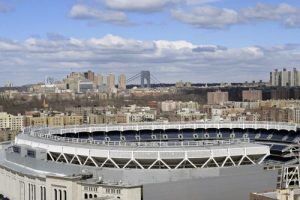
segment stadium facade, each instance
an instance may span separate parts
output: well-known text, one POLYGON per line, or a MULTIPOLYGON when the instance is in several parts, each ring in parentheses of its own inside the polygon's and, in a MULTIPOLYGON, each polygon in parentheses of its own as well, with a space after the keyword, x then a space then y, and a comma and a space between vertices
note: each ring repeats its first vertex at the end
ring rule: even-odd
POLYGON ((298 163, 294 153, 298 151, 299 132, 296 125, 287 123, 253 122, 233 122, 229 123, 199 122, 200 123, 134 124, 100 125, 54 128, 39 127, 27 128, 17 136, 13 144, 3 144, 0 148, 0 196, 16 200, 44 200, 49 199, 53 200, 110 199, 135 200, 170 200, 176 199, 205 200, 248 199, 250 192, 276 189, 278 185, 278 169, 272 166, 287 163, 298 163))

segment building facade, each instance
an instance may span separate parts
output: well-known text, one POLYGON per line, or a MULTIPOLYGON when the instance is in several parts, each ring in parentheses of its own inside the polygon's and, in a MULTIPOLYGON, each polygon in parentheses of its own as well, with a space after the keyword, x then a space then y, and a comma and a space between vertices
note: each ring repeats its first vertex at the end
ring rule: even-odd
POLYGON ((23 116, 21 115, 14 116, 14 115, 9 114, 5 112, 1 112, 0 115, 0 130, 14 130, 18 131, 22 130, 23 126, 23 116))
POLYGON ((300 72, 295 68, 294 67, 292 71, 288 71, 285 67, 282 71, 278 71, 278 69, 276 69, 272 72, 270 72, 270 84, 273 86, 292 87, 295 87, 300 86, 300 72))
POLYGON ((213 105, 220 105, 228 101, 228 92, 216 91, 214 92, 208 92, 207 95, 207 103, 213 105))
POLYGON ((114 89, 115 87, 115 75, 113 74, 109 74, 107 77, 107 85, 108 89, 114 89))
POLYGON ((126 78, 125 74, 121 74, 119 77, 119 82, 118 87, 119 89, 124 90, 126 89, 126 78))
POLYGON ((262 91, 260 90, 244 90, 243 92, 242 90, 242 95, 243 101, 252 102, 258 101, 262 100, 262 91))

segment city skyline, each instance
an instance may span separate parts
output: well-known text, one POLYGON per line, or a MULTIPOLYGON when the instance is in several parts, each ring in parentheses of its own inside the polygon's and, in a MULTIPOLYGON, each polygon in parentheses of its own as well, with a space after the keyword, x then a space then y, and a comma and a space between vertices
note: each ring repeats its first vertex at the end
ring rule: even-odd
POLYGON ((272 1, 268 0, 239 2, 232 0, 155 0, 149 1, 121 0, 102 1, 98 0, 60 2, 62 1, 41 2, 30 0, 25 2, 17 1, 0 0, 0 65, 1 71, 0 86, 12 81, 15 85, 20 85, 38 82, 43 80, 45 76, 52 76, 60 79, 72 71, 85 71, 90 70, 107 74, 111 72, 117 74, 125 73, 129 77, 143 70, 150 70, 160 81, 168 83, 181 80, 195 82, 240 82, 256 80, 268 81, 270 71, 283 68, 291 69, 295 67, 299 69, 299 41, 297 37, 300 33, 300 7, 298 1, 272 1))

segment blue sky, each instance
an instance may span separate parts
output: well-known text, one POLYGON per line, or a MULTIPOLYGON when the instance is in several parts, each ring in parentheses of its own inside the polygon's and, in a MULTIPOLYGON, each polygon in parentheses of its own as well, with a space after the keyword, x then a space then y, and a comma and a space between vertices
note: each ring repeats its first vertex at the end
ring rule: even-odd
POLYGON ((18 85, 30 83, 43 80, 48 75, 60 79, 72 71, 83 71, 91 69, 104 75, 111 72, 116 74, 125 73, 129 76, 136 74, 140 70, 149 69, 163 82, 174 82, 178 80, 189 80, 193 82, 231 82, 261 80, 268 80, 268 73, 275 68, 300 68, 299 56, 300 14, 300 2, 296 0, 285 1, 271 0, 254 1, 250 0, 114 0, 71 0, 67 1, 55 0, 48 1, 42 0, 0 0, 0 68, 2 72, 0 76, 0 86, 10 81, 18 85))

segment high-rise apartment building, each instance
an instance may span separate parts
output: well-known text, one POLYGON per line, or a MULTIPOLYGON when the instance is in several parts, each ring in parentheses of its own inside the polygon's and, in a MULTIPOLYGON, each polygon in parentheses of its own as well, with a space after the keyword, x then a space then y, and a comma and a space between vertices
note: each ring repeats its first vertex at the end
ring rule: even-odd
POLYGON ((296 68, 294 68, 290 73, 290 86, 293 87, 298 85, 298 73, 300 76, 300 73, 297 72, 296 68))
POLYGON ((103 85, 103 76, 101 74, 97 74, 96 76, 95 74, 95 80, 94 80, 96 87, 97 88, 98 88, 103 85))
POLYGON ((126 88, 126 76, 123 74, 122 73, 119 77, 119 81, 118 88, 122 90, 125 90, 126 88))
POLYGON ((276 86, 291 87, 300 86, 300 71, 296 71, 298 70, 295 68, 291 71, 287 71, 285 67, 283 70, 284 71, 279 71, 276 69, 272 72, 270 72, 270 82, 272 86, 276 86))
POLYGON ((279 86, 279 84, 280 76, 279 78, 280 72, 279 74, 278 69, 276 69, 272 72, 270 72, 270 82, 272 86, 279 86))
POLYGON ((208 104, 223 104, 223 103, 228 101, 228 92, 223 92, 219 90, 219 91, 212 92, 208 92, 207 95, 207 100, 208 104))
POLYGON ((89 70, 90 71, 84 72, 84 77, 88 80, 92 82, 95 82, 95 73, 89 70))
POLYGON ((243 101, 251 102, 255 101, 262 100, 262 91, 260 90, 244 90, 243 92, 242 90, 242 95, 243 101))
POLYGON ((113 74, 109 74, 107 77, 107 87, 110 89, 114 89, 115 87, 115 75, 113 74))
POLYGON ((285 99, 289 99, 290 97, 290 92, 289 88, 279 87, 281 88, 272 89, 271 92, 271 99, 276 100, 285 99))
POLYGON ((290 76, 290 71, 287 71, 285 67, 281 73, 281 86, 289 86, 291 85, 290 76))

